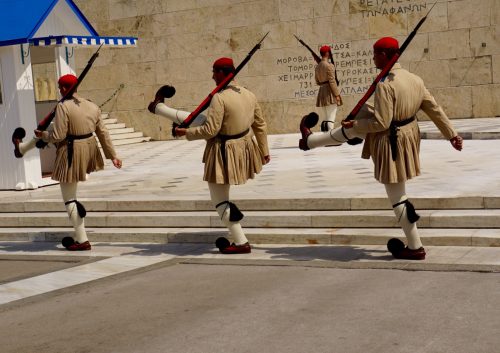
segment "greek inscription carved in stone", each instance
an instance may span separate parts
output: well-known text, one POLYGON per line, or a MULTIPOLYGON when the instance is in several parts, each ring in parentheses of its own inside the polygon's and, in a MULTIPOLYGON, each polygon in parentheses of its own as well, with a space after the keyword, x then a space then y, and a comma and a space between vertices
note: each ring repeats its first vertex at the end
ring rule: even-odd
POLYGON ((404 14, 423 11, 427 9, 427 2, 420 0, 358 0, 361 8, 361 12, 364 17, 387 16, 397 14, 404 14))
MULTIPOLYGON (((362 94, 366 92, 378 73, 373 63, 373 53, 372 49, 364 49, 360 50, 352 48, 352 42, 330 44, 335 62, 341 95, 362 94)), ((285 73, 278 75, 277 79, 279 83, 286 84, 296 84, 291 97, 282 97, 286 98, 298 99, 315 98, 319 88, 316 84, 314 74, 316 63, 311 56, 299 56, 291 57, 278 58, 275 63, 281 66, 285 73)))

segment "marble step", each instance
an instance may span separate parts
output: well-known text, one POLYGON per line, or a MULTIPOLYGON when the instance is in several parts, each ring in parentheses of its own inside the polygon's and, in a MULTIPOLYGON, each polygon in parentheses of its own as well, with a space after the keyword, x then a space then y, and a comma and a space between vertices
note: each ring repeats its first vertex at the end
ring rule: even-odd
MULTIPOLYGON (((362 245, 385 245, 390 238, 396 237, 405 240, 402 231, 396 228, 310 228, 306 229, 276 228, 245 228, 246 235, 252 244, 309 244, 362 245)), ((87 227, 87 233, 91 242, 144 243, 212 243, 220 236, 227 236, 227 230, 223 228, 101 228, 87 227)), ((500 231, 496 229, 445 229, 441 228, 427 229, 419 229, 422 242, 427 246, 480 246, 485 247, 500 246, 500 231)), ((0 228, 0 241, 40 241, 53 242, 60 241, 64 236, 73 236, 73 229, 69 227, 44 227, 40 228, 0 228)))
MULTIPOLYGON (((390 210, 391 206, 387 199, 382 197, 332 198, 302 198, 298 199, 290 198, 271 199, 263 197, 262 198, 233 200, 243 212, 250 211, 285 211, 318 210, 322 211, 335 210, 390 210)), ((88 211, 154 211, 158 212, 169 211, 214 211, 211 201, 207 199, 169 199, 141 200, 123 199, 106 201, 102 199, 97 200, 91 199, 79 198, 88 211)), ((439 209, 500 209, 500 197, 488 197, 470 196, 472 197, 420 198, 411 198, 417 210, 424 209, 430 210, 439 209)), ((64 206, 60 198, 56 199, 42 199, 24 202, 0 202, 0 212, 41 212, 64 211, 64 206)))
POLYGON ((151 137, 141 136, 142 137, 138 137, 123 139, 113 139, 113 143, 115 147, 116 146, 126 145, 138 143, 147 142, 151 140, 151 137))
POLYGON ((118 122, 118 119, 112 118, 103 118, 103 120, 102 120, 105 125, 114 124, 118 122))
MULTIPOLYGON (((245 228, 399 228, 392 210, 361 210, 339 211, 246 211, 242 224, 245 228)), ((212 211, 158 212, 116 212, 101 211, 88 213, 84 223, 89 227, 155 228, 172 227, 219 227, 223 226, 216 212, 212 211)), ((500 228, 500 209, 478 209, 474 210, 418 210, 421 217, 418 223, 419 228, 500 228)), ((64 227, 70 225, 68 217, 65 212, 47 212, 25 213, 0 213, 0 227, 64 227)))
POLYGON ((144 137, 143 133, 141 132, 120 132, 122 133, 112 134, 110 135, 112 140, 115 145, 116 141, 128 139, 132 139, 144 137))
POLYGON ((119 122, 115 123, 106 124, 106 128, 109 130, 125 128, 126 127, 125 123, 117 123, 119 122))
POLYGON ((112 139, 114 139, 116 135, 132 133, 136 131, 135 130, 134 128, 124 128, 120 129, 115 129, 109 130, 109 134, 110 134, 112 139))

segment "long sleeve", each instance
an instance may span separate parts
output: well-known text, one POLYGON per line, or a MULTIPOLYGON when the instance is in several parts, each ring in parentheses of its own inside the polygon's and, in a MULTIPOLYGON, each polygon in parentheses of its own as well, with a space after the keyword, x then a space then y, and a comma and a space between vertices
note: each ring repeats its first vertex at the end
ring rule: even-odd
POLYGON ((54 120, 52 125, 52 129, 43 131, 42 136, 43 141, 50 143, 56 143, 62 141, 66 138, 68 131, 69 120, 68 116, 67 111, 63 104, 59 103, 56 107, 56 111, 54 120))
POLYGON ((224 108, 222 100, 219 94, 216 94, 212 99, 210 105, 208 109, 207 118, 206 122, 202 125, 197 127, 188 128, 186 132, 186 137, 188 140, 207 139, 207 140, 216 136, 219 132, 221 128, 222 123, 224 116, 224 108))
POLYGON ((104 154, 107 159, 116 159, 117 157, 113 144, 108 131, 106 127, 101 118, 100 111, 99 112, 99 117, 96 124, 96 128, 95 133, 102 147, 104 154))
POLYGON ((259 147, 264 155, 265 156, 269 156, 269 150, 267 136, 267 125, 264 119, 261 107, 257 102, 256 104, 254 117, 254 121, 252 125, 252 129, 254 133, 259 147))
POLYGON ((330 64, 326 67, 328 67, 327 72, 327 76, 330 88, 334 95, 335 96, 339 96, 340 94, 339 88, 338 87, 336 83, 335 76, 335 66, 332 64, 330 64))
POLYGON ((379 83, 376 88, 374 101, 375 111, 371 118, 365 118, 355 119, 354 126, 355 131, 362 133, 373 133, 388 130, 394 115, 394 94, 391 86, 379 83))
POLYGON ((456 136, 457 132, 453 128, 449 119, 441 107, 436 102, 434 98, 426 88, 425 89, 424 97, 420 108, 425 112, 437 127, 446 139, 450 139, 456 136))

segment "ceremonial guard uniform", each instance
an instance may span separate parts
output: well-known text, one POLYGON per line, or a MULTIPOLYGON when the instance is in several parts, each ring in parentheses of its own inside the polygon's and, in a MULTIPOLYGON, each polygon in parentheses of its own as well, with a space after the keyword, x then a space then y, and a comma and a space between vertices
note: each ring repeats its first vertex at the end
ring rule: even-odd
MULTIPOLYGON (((442 133, 458 151, 462 149, 462 139, 453 128, 449 119, 426 88, 421 78, 401 68, 400 63, 395 63, 387 77, 377 84, 374 99, 374 105, 366 104, 354 121, 342 121, 342 127, 322 134, 312 134, 305 125, 310 116, 304 117, 301 124, 302 139, 299 146, 304 150, 327 145, 339 145, 353 138, 365 138, 362 154, 362 158, 372 158, 374 165, 374 177, 385 186, 388 197, 393 207, 396 217, 408 240, 408 247, 391 247, 389 242, 389 248, 395 257, 399 258, 420 260, 425 259, 426 254, 419 237, 416 222, 419 218, 413 206, 406 196, 405 181, 420 175, 419 149, 420 145, 420 133, 415 114, 421 109, 428 115, 442 133)), ((374 61, 378 69, 382 69, 399 49, 398 43, 394 38, 384 37, 374 44, 374 61)))
MULTIPOLYGON (((240 185, 253 178, 262 170, 262 166, 270 161, 267 137, 267 125, 263 117, 262 111, 254 94, 232 80, 227 87, 213 96, 206 115, 199 120, 197 125, 186 129, 178 127, 174 128, 177 136, 185 136, 189 140, 205 139, 207 142, 203 157, 204 169, 204 179, 208 184, 212 201, 222 221, 227 227, 234 241, 231 245, 225 238, 219 239, 216 243, 222 253, 228 254, 237 253, 251 253, 251 248, 239 221, 244 217, 234 203, 230 202, 229 194, 231 185, 240 185)), ((174 122, 179 121, 187 117, 188 113, 169 108, 162 101, 162 87, 149 107, 149 110, 166 117, 174 122)), ((218 86, 235 69, 231 58, 219 58, 213 65, 213 78, 218 86)))
POLYGON ((319 87, 318 94, 316 102, 316 106, 321 108, 323 116, 323 121, 321 125, 321 131, 327 131, 332 129, 332 128, 340 126, 340 122, 335 123, 337 110, 338 106, 342 105, 342 102, 338 85, 338 81, 335 67, 330 46, 323 46, 320 48, 321 60, 317 65, 315 69, 315 79, 316 83, 319 87))
MULTIPOLYGON (((86 180, 87 174, 103 169, 104 164, 99 147, 93 133, 98 137, 106 158, 111 159, 116 168, 121 168, 121 160, 118 159, 108 132, 101 118, 101 111, 94 103, 81 97, 75 93, 71 98, 65 100, 57 105, 55 117, 52 130, 42 131, 36 130, 35 135, 42 138, 46 142, 55 144, 57 148, 55 163, 52 179, 59 181, 66 209, 75 229, 75 239, 64 239, 63 244, 69 250, 90 250, 91 246, 86 235, 83 218, 86 212, 82 204, 76 200, 77 183, 86 180)), ((65 75, 58 80, 62 96, 78 81, 75 75, 65 75)))

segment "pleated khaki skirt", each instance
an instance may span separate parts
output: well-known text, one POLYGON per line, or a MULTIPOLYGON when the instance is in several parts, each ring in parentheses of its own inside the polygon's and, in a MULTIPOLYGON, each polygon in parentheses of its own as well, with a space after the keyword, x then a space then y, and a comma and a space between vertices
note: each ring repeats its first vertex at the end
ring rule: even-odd
POLYGON ((372 158, 374 165, 374 175, 375 179, 384 184, 397 183, 406 181, 416 176, 420 175, 420 163, 419 159, 420 139, 420 130, 416 120, 410 124, 399 128, 397 143, 397 156, 396 161, 392 160, 391 148, 389 138, 389 131, 385 131, 378 133, 371 133, 367 134, 363 148, 362 157, 366 159, 372 158))
POLYGON ((316 107, 321 107, 330 105, 334 104, 336 105, 337 103, 334 95, 329 85, 329 83, 324 83, 320 85, 318 92, 316 103, 316 107))
POLYGON ((55 167, 52 175, 52 179, 63 183, 72 183, 86 180, 86 174, 103 169, 104 167, 104 162, 95 137, 93 136, 86 139, 79 140, 75 140, 73 144, 73 157, 71 166, 68 168, 68 158, 67 145, 66 141, 59 143, 57 147, 55 163, 55 167))
POLYGON ((253 133, 250 133, 245 136, 240 138, 226 141, 225 154, 225 163, 222 155, 221 144, 221 140, 217 137, 207 140, 207 144, 205 149, 203 158, 204 168, 204 180, 210 183, 236 185, 245 184, 248 179, 252 179, 262 170, 263 162, 263 154, 260 150, 256 141, 253 137, 253 133))

